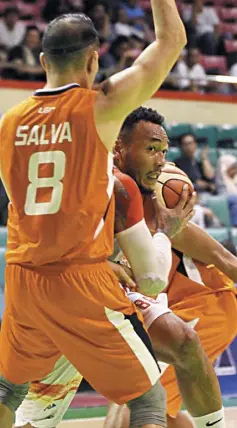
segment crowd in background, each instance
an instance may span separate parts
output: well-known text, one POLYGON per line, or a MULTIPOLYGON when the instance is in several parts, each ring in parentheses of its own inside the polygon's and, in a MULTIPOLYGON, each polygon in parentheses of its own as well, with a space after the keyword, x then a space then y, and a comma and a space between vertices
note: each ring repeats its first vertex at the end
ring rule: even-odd
MULTIPOLYGON (((97 78, 99 82, 116 72, 129 66, 144 48, 155 39, 150 4, 150 0, 0 0, 0 75, 6 79, 44 80, 45 76, 39 62, 39 53, 41 49, 41 35, 48 22, 62 13, 75 12, 85 12, 91 17, 99 34, 101 43, 100 54, 100 70, 97 78)), ((208 80, 207 76, 211 74, 228 74, 237 78, 237 0, 177 0, 177 5, 187 31, 188 43, 164 84, 162 88, 176 90, 189 90, 205 92, 211 92, 232 93, 236 91, 237 84, 217 84, 208 80)))

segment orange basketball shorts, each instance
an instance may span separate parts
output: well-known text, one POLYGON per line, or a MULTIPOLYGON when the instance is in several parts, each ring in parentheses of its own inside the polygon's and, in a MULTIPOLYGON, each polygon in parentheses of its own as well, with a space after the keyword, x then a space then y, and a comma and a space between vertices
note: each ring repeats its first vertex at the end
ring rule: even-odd
POLYGON ((9 264, 6 269, 6 305, 0 338, 0 373, 10 382, 18 384, 41 379, 51 371, 59 357, 63 354, 71 362, 81 375, 85 377, 94 388, 110 400, 120 404, 124 403, 141 395, 150 389, 156 382, 159 376, 158 368, 154 357, 149 337, 137 315, 135 306, 129 301, 113 273, 106 263, 84 266, 75 266, 62 273, 44 270, 36 271, 9 264))
MULTIPOLYGON (((237 323, 232 321, 237 318, 237 299, 233 292, 229 291, 222 291, 211 294, 191 296, 184 301, 170 306, 173 312, 183 320, 187 322, 197 318, 199 319, 195 329, 198 334, 202 345, 209 359, 214 362, 218 356, 222 354, 225 349, 229 346, 236 336, 237 332, 237 323)), ((167 397, 167 413, 171 416, 175 416, 180 409, 182 404, 182 400, 179 392, 178 385, 173 367, 170 365, 161 378, 161 382, 166 391, 167 397)))

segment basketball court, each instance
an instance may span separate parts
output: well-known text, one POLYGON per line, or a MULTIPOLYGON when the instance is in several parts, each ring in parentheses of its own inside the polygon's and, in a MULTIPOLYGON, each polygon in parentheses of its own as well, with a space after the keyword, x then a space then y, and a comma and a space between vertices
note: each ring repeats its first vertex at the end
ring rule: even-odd
MULTIPOLYGON (((103 428, 104 417, 99 417, 97 418, 91 418, 81 419, 67 420, 63 421, 59 426, 59 428, 103 428)), ((229 428, 236 428, 237 426, 237 407, 230 407, 225 409, 226 419, 227 424, 226 427, 229 428)))

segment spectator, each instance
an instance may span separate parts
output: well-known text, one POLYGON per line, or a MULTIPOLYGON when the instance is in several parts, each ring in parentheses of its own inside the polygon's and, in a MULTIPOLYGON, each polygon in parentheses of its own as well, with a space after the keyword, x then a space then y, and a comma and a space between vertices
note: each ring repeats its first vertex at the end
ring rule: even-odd
POLYGON ((44 80, 44 71, 40 64, 39 56, 41 49, 41 44, 40 33, 39 29, 35 26, 29 26, 26 30, 24 41, 21 45, 16 46, 9 52, 8 61, 14 64, 13 68, 5 71, 3 74, 11 78, 17 79, 28 80, 44 80))
POLYGON ((220 221, 219 220, 213 212, 212 210, 207 207, 200 205, 198 201, 199 197, 199 195, 197 195, 197 202, 194 208, 195 212, 193 217, 192 218, 192 222, 193 222, 204 229, 210 227, 220 227, 221 225, 220 221))
POLYGON ((228 154, 220 156, 218 163, 216 182, 217 189, 219 193, 236 194, 237 196, 237 160, 235 156, 230 154, 228 154))
POLYGON ((106 3, 102 0, 103 1, 96 1, 94 5, 90 11, 89 15, 93 22, 97 31, 98 31, 100 39, 102 43, 107 41, 112 40, 113 36, 112 35, 112 26, 110 20, 108 7, 106 3))
POLYGON ((19 21, 19 10, 15 7, 9 7, 4 10, 3 19, 0 23, 0 41, 1 45, 8 49, 9 49, 16 45, 20 44, 24 36, 25 32, 25 27, 22 22, 19 21))
POLYGON ((203 67, 200 63, 200 53, 198 49, 189 49, 187 56, 187 60, 184 54, 180 57, 175 67, 174 72, 178 78, 177 85, 178 89, 183 90, 190 90, 196 91, 201 90, 203 91, 207 84, 206 73, 203 67))
POLYGON ((104 55, 100 60, 100 64, 101 68, 100 73, 104 77, 102 78, 106 78, 128 67, 131 63, 137 56, 139 52, 135 49, 130 49, 130 41, 127 37, 119 36, 112 44, 108 54, 104 55))
POLYGON ((127 0, 127 2, 122 4, 125 9, 128 17, 131 22, 141 18, 144 18, 145 16, 144 10, 138 5, 138 0, 127 0))
POLYGON ((189 133, 181 136, 180 139, 179 144, 181 152, 181 157, 180 157, 174 161, 176 165, 186 173, 194 184, 195 188, 198 192, 207 192, 214 193, 216 192, 215 181, 215 171, 210 162, 208 158, 208 147, 204 148, 201 152, 200 161, 196 161, 197 147, 197 142, 193 134, 189 133))
POLYGON ((203 0, 195 0, 191 8, 185 8, 183 12, 183 19, 186 24, 187 28, 188 38, 191 46, 198 46, 204 54, 209 55, 215 55, 218 53, 219 41, 219 19, 217 14, 214 8, 209 6, 205 7, 203 4, 203 0))
POLYGON ((232 226, 237 227, 237 160, 235 156, 230 154, 225 154, 227 155, 222 155, 219 159, 218 164, 216 182, 216 186, 219 193, 224 193, 227 197, 230 213, 232 226))
POLYGON ((138 37, 143 37, 143 32, 137 29, 132 25, 131 24, 126 10, 123 6, 118 9, 118 16, 114 25, 114 34, 118 36, 121 35, 127 37, 129 37, 134 34, 140 36, 138 37))

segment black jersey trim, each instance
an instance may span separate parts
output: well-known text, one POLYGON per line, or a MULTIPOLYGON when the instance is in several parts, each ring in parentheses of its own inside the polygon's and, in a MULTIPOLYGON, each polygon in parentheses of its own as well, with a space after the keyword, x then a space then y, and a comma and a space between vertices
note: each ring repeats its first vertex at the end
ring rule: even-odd
POLYGON ((72 83, 72 84, 65 85, 57 88, 49 89, 40 89, 35 91, 34 95, 37 96, 47 96, 58 95, 72 89, 76 88, 80 88, 80 85, 76 83, 72 83))

